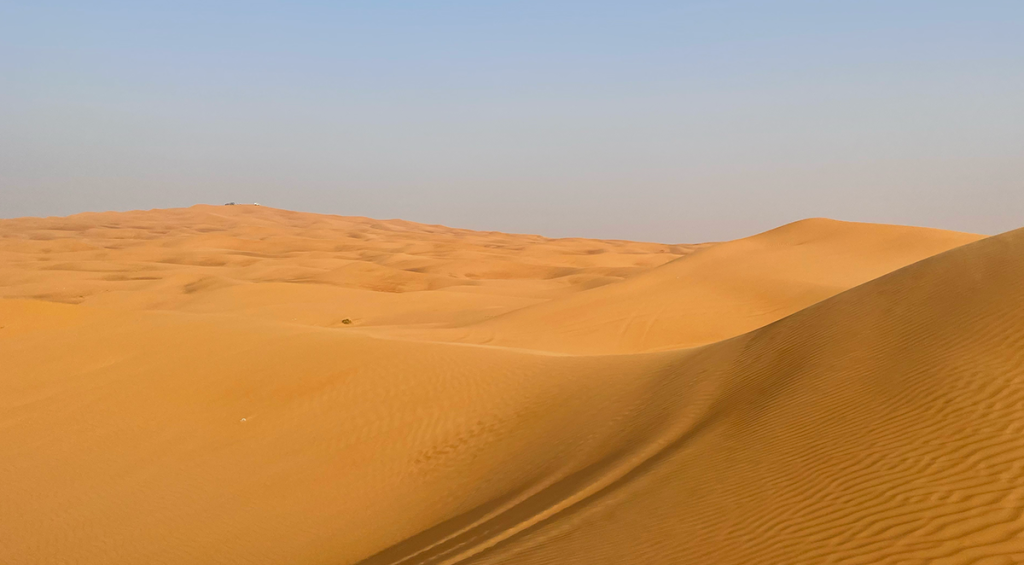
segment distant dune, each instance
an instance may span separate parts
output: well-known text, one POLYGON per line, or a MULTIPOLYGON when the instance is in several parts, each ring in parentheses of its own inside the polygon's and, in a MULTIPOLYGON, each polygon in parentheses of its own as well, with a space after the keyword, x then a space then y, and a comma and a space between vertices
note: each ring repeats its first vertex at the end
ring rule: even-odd
POLYGON ((679 245, 576 239, 562 240, 241 206, 0 220, 0 564, 210 563, 326 564, 573 563, 1014 563, 1024 558, 1024 229, 993 237, 908 227, 807 220, 734 242, 679 245))
POLYGON ((748 238, 714 245, 618 283, 524 308, 474 325, 464 339, 522 347, 576 353, 624 353, 694 346, 718 341, 758 328, 842 291, 929 256, 980 239, 977 235, 910 227, 851 223, 813 218, 748 238))

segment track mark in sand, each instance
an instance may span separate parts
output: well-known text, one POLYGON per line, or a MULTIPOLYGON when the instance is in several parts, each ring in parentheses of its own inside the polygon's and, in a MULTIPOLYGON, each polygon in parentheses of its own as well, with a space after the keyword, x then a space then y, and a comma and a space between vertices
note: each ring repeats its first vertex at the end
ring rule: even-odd
MULTIPOLYGON (((362 561, 357 565, 404 565, 410 563, 421 565, 451 565, 471 560, 505 543, 538 530, 553 521, 564 519, 607 497, 649 471, 681 448, 714 421, 715 394, 706 394, 704 385, 692 385, 694 402, 687 409, 666 415, 665 429, 649 438, 647 443, 637 448, 625 447, 578 471, 558 480, 539 484, 513 495, 494 501, 425 531, 362 561)), ((676 375, 673 370, 660 385, 674 388, 676 375)), ((663 391, 653 397, 661 399, 672 396, 663 391)), ((716 383, 707 383, 713 389, 716 383)))
POLYGON ((647 324, 646 324, 639 340, 640 347, 643 349, 647 349, 647 343, 648 337, 652 329, 657 323, 660 317, 666 312, 666 308, 662 307, 649 318, 647 324))

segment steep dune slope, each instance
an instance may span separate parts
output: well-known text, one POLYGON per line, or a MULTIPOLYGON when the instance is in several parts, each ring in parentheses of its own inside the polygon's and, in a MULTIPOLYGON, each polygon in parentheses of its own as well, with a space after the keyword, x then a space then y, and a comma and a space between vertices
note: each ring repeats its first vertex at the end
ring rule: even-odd
MULTIPOLYGON (((1019 562, 1024 556, 1024 287, 1024 229, 947 252, 861 286, 748 335, 708 347, 678 363, 673 378, 664 381, 664 398, 643 413, 672 412, 677 428, 658 442, 661 448, 614 483, 545 521, 460 563, 913 563, 962 564, 1019 562), (686 394, 696 388, 711 394, 686 394)), ((420 563, 453 561, 417 559, 420 563)))
POLYGON ((978 235, 903 226, 852 223, 821 219, 800 221, 752 237, 714 245, 660 267, 619 282, 517 310, 460 329, 450 338, 462 341, 583 354, 632 352, 687 347, 718 341, 758 328, 842 291, 929 256, 982 238, 978 235))

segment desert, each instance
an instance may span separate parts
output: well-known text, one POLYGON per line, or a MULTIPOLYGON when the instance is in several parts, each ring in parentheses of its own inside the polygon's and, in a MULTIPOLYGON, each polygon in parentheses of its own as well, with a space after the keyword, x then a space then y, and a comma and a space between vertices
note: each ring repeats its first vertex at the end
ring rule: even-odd
POLYGON ((810 219, 734 241, 679 244, 548 238, 244 206, 195 206, 190 208, 0 220, 0 532, 3 563, 693 563, 1003 563, 1024 556, 1024 434, 1024 231, 990 237, 931 229, 810 219))
POLYGON ((0 565, 1024 565, 1024 2, 1007 0, 831 2, 731 0, 357 2, 176 0, 148 2, 0 1, 0 565))

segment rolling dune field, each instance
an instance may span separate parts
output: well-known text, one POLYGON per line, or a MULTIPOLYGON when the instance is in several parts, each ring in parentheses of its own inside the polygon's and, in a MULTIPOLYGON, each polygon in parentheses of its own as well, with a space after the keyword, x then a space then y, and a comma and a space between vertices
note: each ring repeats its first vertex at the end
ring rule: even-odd
POLYGON ((736 241, 686 244, 547 238, 243 206, 195 208, 0 220, 0 564, 423 564, 694 563, 995 564, 1024 562, 1024 229, 990 237, 930 229, 810 219, 736 241))

